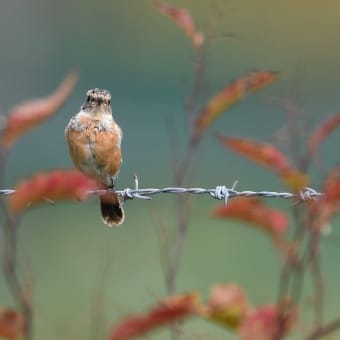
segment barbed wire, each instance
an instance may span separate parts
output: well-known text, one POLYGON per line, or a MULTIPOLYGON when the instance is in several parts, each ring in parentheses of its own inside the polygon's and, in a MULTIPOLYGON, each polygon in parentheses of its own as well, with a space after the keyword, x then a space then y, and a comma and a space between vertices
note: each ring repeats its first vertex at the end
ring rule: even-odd
POLYGON ((247 190, 243 191, 239 191, 233 188, 228 188, 224 186, 218 186, 212 189, 198 188, 190 188, 170 187, 158 189, 148 188, 150 189, 140 189, 136 190, 127 188, 128 189, 114 191, 125 200, 137 198, 142 199, 151 199, 151 195, 162 193, 180 194, 184 193, 195 194, 208 194, 212 197, 219 200, 223 200, 226 205, 229 198, 238 197, 265 197, 287 199, 297 198, 303 201, 314 199, 323 195, 323 193, 320 193, 311 188, 306 188, 297 194, 295 194, 288 192, 262 191, 253 191, 247 190))
MULTIPOLYGON (((189 188, 179 187, 151 188, 140 189, 138 185, 138 181, 137 177, 134 177, 135 183, 135 189, 127 188, 120 190, 114 190, 115 193, 121 197, 124 201, 134 199, 141 199, 150 200, 151 196, 162 193, 175 194, 181 194, 185 193, 190 194, 208 194, 215 199, 224 201, 225 205, 227 205, 229 199, 235 197, 261 197, 287 199, 297 199, 301 201, 316 199, 324 194, 313 189, 314 188, 307 187, 296 194, 289 192, 263 191, 252 191, 248 190, 240 191, 236 190, 236 186, 238 182, 234 183, 231 188, 224 186, 217 186, 214 188, 208 189, 196 187, 189 188)), ((10 195, 15 194, 15 190, 11 189, 0 190, 0 195, 10 195)), ((91 190, 88 194, 101 194, 107 192, 107 190, 91 190)))

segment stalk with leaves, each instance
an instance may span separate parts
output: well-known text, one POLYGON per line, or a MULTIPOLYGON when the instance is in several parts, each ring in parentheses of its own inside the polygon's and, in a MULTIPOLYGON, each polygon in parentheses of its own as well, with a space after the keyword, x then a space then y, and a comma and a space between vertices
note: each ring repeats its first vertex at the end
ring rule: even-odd
MULTIPOLYGON (((18 234, 20 223, 21 212, 25 210, 28 204, 34 201, 34 195, 38 198, 39 195, 39 184, 36 182, 28 187, 26 185, 26 195, 19 194, 21 190, 17 187, 19 195, 12 195, 9 200, 3 195, 0 198, 0 206, 2 218, 1 223, 2 240, 1 245, 1 255, 2 271, 7 284, 8 289, 16 306, 12 308, 7 307, 0 310, 0 337, 9 338, 13 339, 22 336, 23 339, 28 340, 33 339, 33 328, 34 304, 32 298, 32 289, 31 284, 20 271, 20 252, 18 240, 18 234), (20 200, 21 204, 17 205, 20 200)), ((70 73, 63 81, 57 90, 52 94, 46 98, 31 100, 19 105, 11 110, 6 117, 3 117, 3 125, 0 134, 0 186, 4 187, 6 160, 12 146, 23 134, 51 117, 59 109, 69 96, 76 82, 77 76, 75 73, 70 73)), ((49 186, 46 190, 49 193, 45 197, 52 195, 51 182, 49 186)), ((67 181, 67 176, 62 179, 67 181)), ((58 185, 55 190, 60 190, 58 185)), ((38 199, 44 200, 42 196, 38 199)))
MULTIPOLYGON (((187 140, 182 157, 175 158, 174 167, 174 185, 180 187, 190 185, 188 176, 192 174, 195 155, 203 140, 207 129, 211 123, 226 111, 242 100, 249 94, 270 84, 278 78, 278 73, 269 71, 257 71, 243 76, 228 84, 220 91, 213 96, 203 107, 198 107, 202 100, 206 78, 206 69, 207 67, 205 57, 207 48, 210 44, 210 38, 199 31, 190 13, 186 9, 176 7, 164 2, 156 3, 156 8, 162 13, 171 18, 183 31, 188 37, 192 43, 195 56, 194 69, 194 77, 192 90, 185 106, 186 110, 186 118, 188 134, 187 140)), ((183 251, 186 234, 190 224, 191 208, 191 202, 189 196, 176 196, 176 209, 178 216, 178 223, 173 244, 162 248, 171 251, 165 257, 169 260, 163 264, 165 272, 166 286, 169 294, 173 294, 176 290, 176 278, 178 274, 181 259, 183 251)))
MULTIPOLYGON (((280 149, 272 144, 241 137, 218 135, 218 141, 225 147, 274 172, 282 181, 298 198, 292 208, 293 222, 291 227, 286 212, 268 207, 265 201, 255 198, 240 197, 228 201, 228 206, 220 205, 214 209, 213 216, 222 219, 236 219, 256 227, 269 235, 282 258, 282 268, 279 284, 277 302, 271 303, 261 306, 254 306, 239 285, 229 284, 213 285, 209 300, 202 302, 199 295, 192 293, 169 296, 148 312, 128 318, 112 330, 110 339, 130 339, 147 333, 158 327, 194 316, 202 317, 219 324, 237 333, 241 340, 252 340, 256 339, 275 340, 285 338, 297 325, 304 288, 304 278, 307 271, 311 274, 314 291, 314 321, 305 339, 317 339, 336 331, 340 326, 339 318, 325 324, 323 315, 324 305, 324 282, 321 265, 320 237, 323 230, 340 209, 340 170, 338 166, 330 171, 321 187, 324 194, 320 199, 306 201, 303 192, 311 183, 308 170, 320 145, 340 123, 339 115, 332 116, 323 124, 310 134, 304 146, 301 138, 308 133, 299 129, 300 123, 297 109, 292 101, 286 100, 287 126, 290 153, 287 157, 280 149), (291 239, 287 233, 287 229, 293 229, 291 239)), ((175 161, 174 182, 176 186, 188 185, 188 176, 191 172, 195 155, 211 123, 227 110, 251 93, 263 88, 278 79, 279 73, 268 71, 257 71, 236 79, 216 94, 201 108, 196 104, 202 101, 203 89, 206 73, 205 53, 208 45, 206 36, 199 32, 188 10, 162 2, 155 5, 162 13, 170 17, 185 33, 193 43, 196 58, 194 83, 187 107, 188 137, 183 156, 175 161)), ((167 250, 169 254, 163 254, 166 283, 168 294, 176 293, 176 282, 187 231, 190 223, 191 207, 190 197, 177 196, 178 223, 173 244, 169 241, 161 251, 167 250)), ((173 331, 173 339, 180 333, 173 331)))

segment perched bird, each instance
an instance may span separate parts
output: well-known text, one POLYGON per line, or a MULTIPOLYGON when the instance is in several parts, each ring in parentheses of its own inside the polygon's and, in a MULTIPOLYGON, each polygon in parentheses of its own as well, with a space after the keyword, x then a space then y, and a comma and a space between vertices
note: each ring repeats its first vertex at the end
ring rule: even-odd
POLYGON ((96 89, 88 90, 86 101, 81 107, 80 112, 73 116, 65 129, 65 133, 69 148, 70 155, 76 168, 86 175, 97 180, 103 188, 113 189, 100 196, 100 200, 101 212, 104 223, 109 226, 120 225, 124 220, 124 211, 122 207, 122 203, 118 195, 114 193, 114 185, 122 163, 121 150, 122 131, 113 118, 110 104, 111 96, 109 92, 105 90, 96 89))

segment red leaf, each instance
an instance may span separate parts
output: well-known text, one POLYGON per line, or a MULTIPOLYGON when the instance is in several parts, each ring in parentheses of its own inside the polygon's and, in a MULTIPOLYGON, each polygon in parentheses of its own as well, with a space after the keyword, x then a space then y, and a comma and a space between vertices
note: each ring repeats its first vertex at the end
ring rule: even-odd
POLYGON ((275 171, 279 172, 290 167, 289 162, 281 152, 276 148, 272 145, 268 143, 262 143, 252 140, 244 138, 228 137, 219 136, 219 140, 226 146, 236 152, 237 152, 251 160, 252 160, 259 164, 270 168, 275 171))
POLYGON ((298 170, 293 168, 287 168, 282 170, 279 174, 280 177, 283 181, 294 193, 298 193, 299 192, 308 186, 309 180, 308 174, 302 173, 298 170))
POLYGON ((261 165, 269 168, 275 171, 284 182, 295 192, 297 192, 307 186, 309 180, 307 175, 291 167, 288 160, 286 158, 279 150, 269 143, 261 143, 250 139, 233 137, 227 137, 219 136, 219 140, 226 146, 236 152, 261 165))
POLYGON ((196 121, 196 127, 199 132, 203 131, 208 125, 226 110, 238 102, 244 97, 246 88, 244 80, 242 78, 232 82, 219 92, 213 96, 206 106, 203 108, 196 121))
POLYGON ((283 338, 292 328, 296 322, 297 316, 297 311, 293 310, 286 319, 283 319, 282 330, 279 328, 280 315, 276 305, 268 305, 267 306, 263 306, 255 310, 248 314, 241 326, 239 335, 241 340, 274 340, 278 339, 279 332, 282 332, 280 338, 283 338))
POLYGON ((251 307, 245 294, 238 284, 218 284, 213 286, 211 290, 209 299, 206 306, 201 307, 198 314, 208 319, 216 322, 234 330, 237 329, 242 322, 247 313, 250 311, 251 307))
POLYGON ((340 209, 340 165, 334 169, 330 172, 325 181, 323 189, 324 194, 321 199, 316 202, 311 202, 311 210, 315 217, 314 216, 313 223, 314 221, 313 228, 321 229, 327 226, 336 213, 338 213, 340 209))
POLYGON ((197 307, 198 299, 197 294, 190 293, 188 294, 175 296, 170 298, 159 304, 148 312, 144 314, 131 316, 126 319, 111 330, 109 337, 110 340, 127 340, 142 336, 154 330, 159 327, 169 324, 175 321, 181 320, 195 313, 197 307))
POLYGON ((219 92, 215 94, 203 108, 199 114, 195 122, 196 128, 196 133, 195 138, 198 138, 213 120, 217 118, 225 111, 243 99, 246 94, 250 93, 263 88, 278 79, 278 73, 269 71, 256 71, 240 78, 230 83, 219 92))
POLYGON ((93 190, 99 188, 95 181, 87 177, 76 170, 55 170, 50 172, 39 173, 17 185, 15 194, 11 195, 8 202, 9 207, 14 214, 18 214, 24 210, 29 206, 49 200, 55 201, 69 199, 84 199, 88 194, 88 190, 93 190))
POLYGON ((316 151, 321 143, 340 125, 340 113, 337 113, 337 114, 329 118, 320 126, 312 133, 308 140, 307 145, 310 155, 313 155, 316 151))
POLYGON ((195 23, 191 15, 187 9, 175 7, 165 2, 160 2, 155 4, 155 6, 162 14, 166 15, 172 19, 184 32, 192 41, 195 47, 199 47, 203 44, 204 38, 203 34, 197 31, 195 23))
POLYGON ((230 200, 227 206, 221 205, 217 207, 213 210, 213 216, 221 218, 231 218, 240 220, 246 222, 251 223, 275 237, 280 237, 281 235, 286 229, 288 225, 288 219, 285 213, 277 209, 267 207, 257 198, 237 197, 230 200))
POLYGON ((1 309, 0 312, 0 338, 15 339, 20 337, 24 333, 25 329, 25 321, 23 316, 18 312, 12 309, 8 308, 6 309, 1 309))
POLYGON ((261 71, 255 71, 248 76, 247 76, 246 80, 247 84, 247 91, 253 91, 251 92, 257 91, 261 89, 266 86, 270 85, 270 84, 278 79, 280 74, 279 72, 271 71, 263 71, 259 70, 261 71))
POLYGON ((7 121, 1 136, 1 144, 7 149, 23 134, 30 129, 41 123, 52 116, 62 105, 67 99, 75 85, 77 79, 77 75, 75 72, 71 72, 63 81, 55 92, 46 98, 38 99, 34 99, 17 106, 12 109, 8 116, 7 121))
POLYGON ((324 197, 325 201, 331 204, 337 205, 337 207, 340 203, 340 165, 339 165, 332 170, 327 177, 324 186, 324 192, 325 196, 324 197))

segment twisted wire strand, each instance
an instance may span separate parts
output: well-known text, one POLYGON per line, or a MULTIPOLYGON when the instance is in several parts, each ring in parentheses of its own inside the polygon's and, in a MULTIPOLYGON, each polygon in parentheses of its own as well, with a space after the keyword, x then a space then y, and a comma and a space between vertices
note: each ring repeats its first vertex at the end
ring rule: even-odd
MULTIPOLYGON (((115 193, 122 197, 123 200, 138 199, 143 199, 150 200, 151 196, 162 193, 177 194, 181 194, 185 193, 190 194, 208 194, 212 197, 219 200, 223 200, 226 205, 229 198, 238 197, 262 197, 288 199, 298 199, 302 201, 316 199, 324 194, 308 187, 296 194, 288 192, 262 191, 252 191, 248 190, 242 191, 235 190, 236 183, 230 188, 223 186, 217 186, 214 188, 208 189, 196 187, 190 188, 176 187, 154 188, 150 188, 140 189, 138 186, 138 179, 135 178, 135 189, 127 188, 120 190, 115 190, 115 193)), ((9 189, 0 190, 0 195, 10 195, 15 193, 15 190, 9 189)), ((93 190, 88 192, 91 194, 98 194, 105 193, 107 190, 93 190)))
POLYGON ((296 194, 288 192, 262 191, 252 191, 248 190, 242 191, 237 191, 234 187, 228 188, 225 186, 218 186, 212 189, 198 188, 200 187, 192 188, 168 187, 159 189, 155 188, 141 189, 133 189, 127 188, 123 190, 114 191, 125 200, 137 198, 142 199, 151 199, 150 196, 162 193, 180 194, 184 193, 195 194, 208 194, 212 197, 219 200, 224 200, 226 205, 229 198, 238 197, 263 197, 287 199, 297 198, 303 201, 314 199, 316 199, 324 194, 308 187, 296 194))

